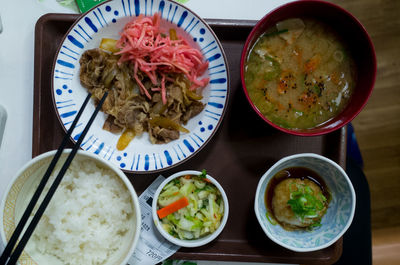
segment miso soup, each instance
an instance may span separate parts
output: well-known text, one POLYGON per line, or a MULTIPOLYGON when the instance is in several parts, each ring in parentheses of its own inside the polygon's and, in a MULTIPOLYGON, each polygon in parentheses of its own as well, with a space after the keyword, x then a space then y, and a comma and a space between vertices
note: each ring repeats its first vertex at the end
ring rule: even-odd
POLYGON ((294 18, 279 22, 260 36, 252 48, 248 56, 245 67, 245 81, 249 96, 252 101, 262 114, 268 119, 281 127, 295 129, 304 129, 316 127, 330 120, 342 111, 347 105, 355 87, 356 77, 355 65, 348 50, 336 32, 324 23, 313 19, 305 18, 294 18))

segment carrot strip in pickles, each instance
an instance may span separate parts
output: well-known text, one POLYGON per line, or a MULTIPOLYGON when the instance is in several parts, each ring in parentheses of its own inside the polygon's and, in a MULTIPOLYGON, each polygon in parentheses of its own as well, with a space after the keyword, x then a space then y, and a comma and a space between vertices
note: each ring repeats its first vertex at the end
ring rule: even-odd
POLYGON ((189 202, 187 198, 186 197, 182 197, 182 198, 162 208, 157 211, 157 215, 158 215, 160 219, 164 218, 170 214, 175 212, 189 205, 189 202))

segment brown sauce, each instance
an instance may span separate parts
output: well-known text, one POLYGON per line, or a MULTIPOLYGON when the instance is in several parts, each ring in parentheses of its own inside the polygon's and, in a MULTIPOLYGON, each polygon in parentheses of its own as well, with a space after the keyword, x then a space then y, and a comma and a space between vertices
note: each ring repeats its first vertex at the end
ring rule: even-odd
MULTIPOLYGON (((273 176, 269 182, 266 189, 265 196, 265 203, 269 216, 273 218, 276 222, 284 228, 288 230, 293 230, 295 227, 289 227, 285 224, 280 223, 275 216, 272 205, 272 200, 274 195, 274 191, 277 185, 283 181, 290 178, 297 178, 303 180, 307 179, 313 182, 318 185, 321 190, 323 195, 327 198, 328 205, 331 199, 331 194, 325 182, 321 176, 313 170, 303 167, 290 167, 280 171, 273 176)), ((299 229, 299 227, 296 228, 299 229)))

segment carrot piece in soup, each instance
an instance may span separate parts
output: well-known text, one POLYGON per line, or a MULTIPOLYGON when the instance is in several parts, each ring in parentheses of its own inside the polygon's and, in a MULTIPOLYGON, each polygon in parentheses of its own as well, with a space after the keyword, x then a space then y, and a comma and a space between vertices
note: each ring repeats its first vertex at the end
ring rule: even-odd
POLYGON ((336 85, 340 84, 339 83, 339 78, 336 72, 333 72, 330 76, 331 81, 336 85))
POLYGON ((318 66, 321 60, 321 56, 318 54, 316 54, 310 59, 306 61, 305 65, 305 69, 304 69, 306 73, 310 73, 314 71, 318 66))

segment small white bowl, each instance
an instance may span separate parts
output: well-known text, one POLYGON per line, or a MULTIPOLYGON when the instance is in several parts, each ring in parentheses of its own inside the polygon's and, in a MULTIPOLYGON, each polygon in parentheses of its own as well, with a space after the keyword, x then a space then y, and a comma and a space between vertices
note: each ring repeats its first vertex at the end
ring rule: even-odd
POLYGON ((158 197, 163 187, 172 180, 179 177, 186 175, 199 175, 202 173, 198 171, 189 170, 185 171, 178 172, 165 179, 160 185, 156 191, 153 199, 152 206, 152 214, 155 225, 160 233, 169 241, 174 244, 184 247, 198 247, 206 244, 210 242, 216 238, 222 231, 227 221, 229 212, 229 206, 227 197, 225 192, 219 183, 213 178, 207 174, 206 176, 208 180, 217 187, 221 194, 224 204, 224 215, 221 222, 219 227, 213 233, 201 238, 192 240, 182 240, 174 237, 165 231, 162 226, 159 218, 157 214, 157 205, 158 197))
POLYGON ((288 249, 298 252, 306 252, 319 250, 328 247, 334 243, 346 232, 353 220, 355 210, 356 200, 354 189, 350 180, 344 170, 338 164, 331 160, 320 155, 309 153, 303 153, 285 157, 277 162, 263 175, 258 184, 255 197, 254 210, 260 225, 268 237, 276 243, 288 249), (312 170, 318 174, 323 179, 331 194, 331 201, 329 202, 328 209, 321 221, 321 226, 311 231, 296 230, 294 231, 288 231, 284 229, 278 224, 274 225, 269 222, 266 216, 267 211, 265 203, 265 193, 269 182, 275 174, 288 167, 304 167, 312 170))
MULTIPOLYGON (((0 210, 0 233, 2 242, 6 245, 6 243, 10 237, 16 226, 18 221, 26 207, 33 193, 32 189, 43 175, 51 161, 57 151, 50 151, 36 157, 27 163, 14 177, 6 190, 1 203, 0 210), (30 194, 29 199, 27 194, 30 194)), ((130 233, 129 241, 124 242, 122 247, 116 253, 106 264, 113 265, 125 265, 133 253, 137 245, 139 238, 141 226, 141 213, 137 195, 132 185, 124 173, 120 169, 104 160, 99 156, 85 151, 79 150, 73 160, 86 159, 94 161, 96 165, 102 168, 109 169, 121 180, 126 187, 130 195, 134 209, 132 229, 130 233)), ((34 260, 28 251, 24 250, 19 259, 19 264, 26 264, 53 265, 54 261, 48 260, 42 256, 38 260, 34 260)), ((68 149, 63 152, 59 161, 58 165, 65 160, 71 149, 68 149)))

